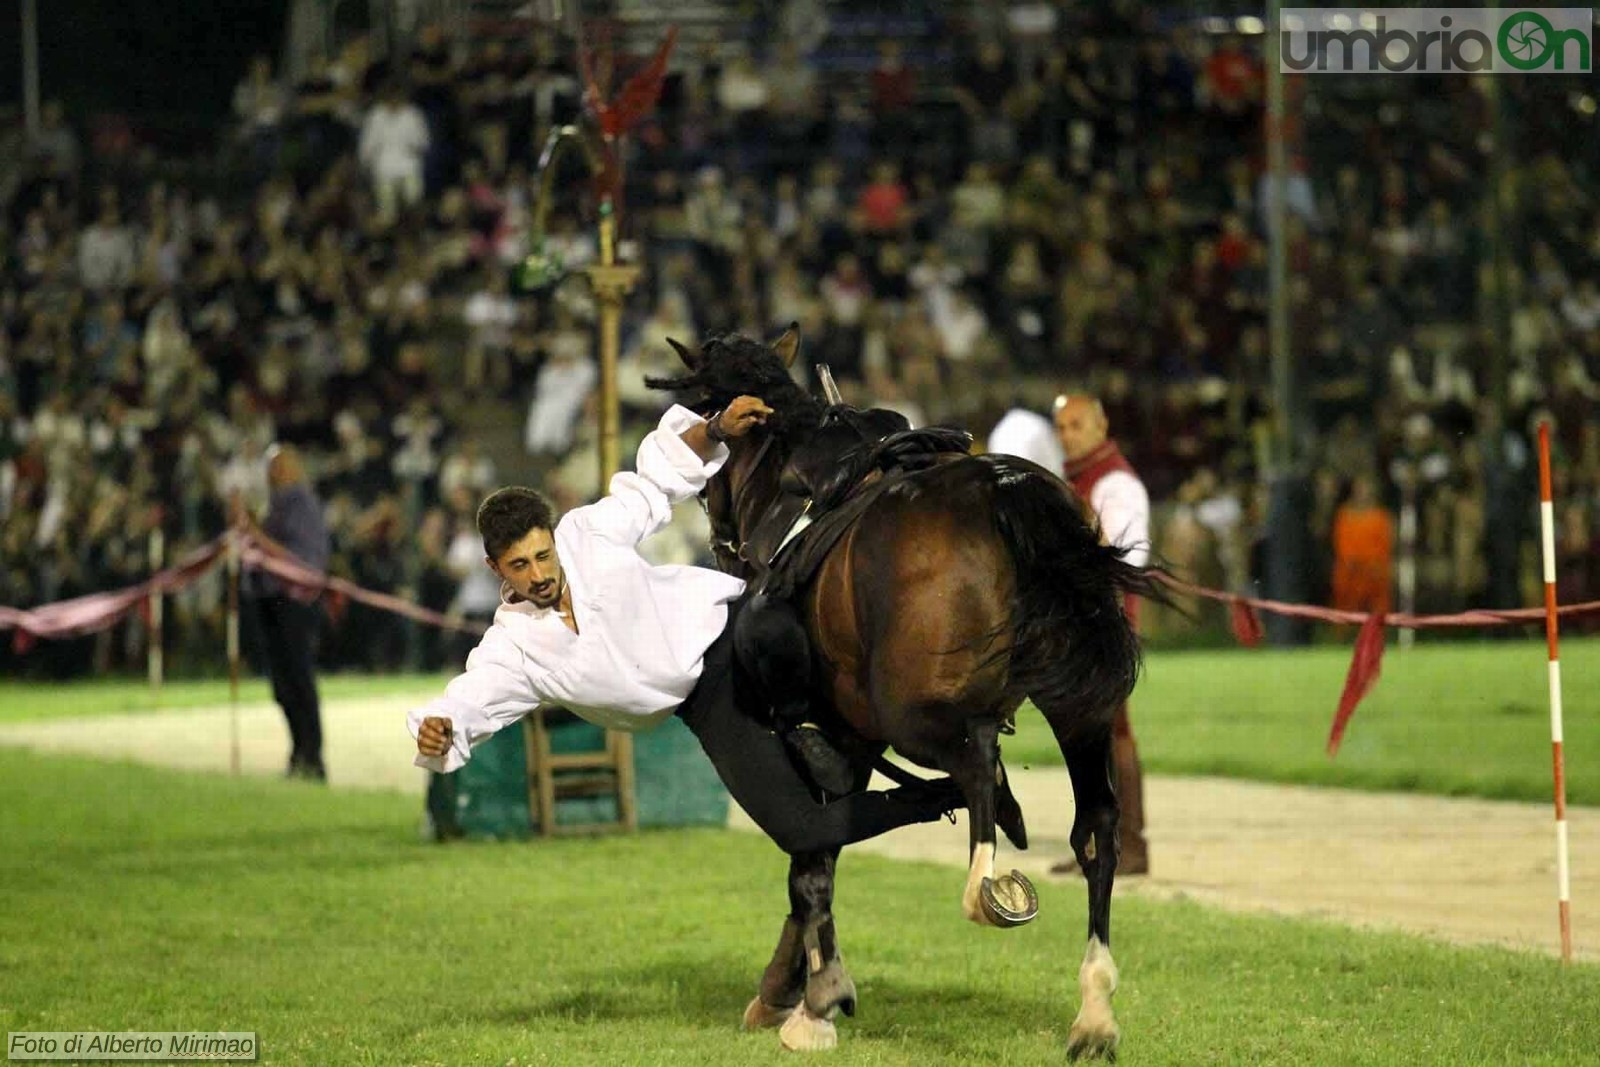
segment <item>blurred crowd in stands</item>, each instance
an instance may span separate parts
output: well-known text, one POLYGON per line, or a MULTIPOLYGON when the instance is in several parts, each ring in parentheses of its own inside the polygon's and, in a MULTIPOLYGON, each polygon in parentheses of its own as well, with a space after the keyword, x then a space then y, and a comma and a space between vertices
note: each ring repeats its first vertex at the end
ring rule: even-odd
MULTIPOLYGON (((131 583, 149 573, 149 531, 163 527, 169 560, 221 532, 227 493, 265 500, 264 449, 276 439, 301 445, 328 506, 338 574, 448 611, 485 617, 498 602, 471 520, 482 492, 504 480, 546 485, 566 508, 594 493, 595 307, 582 278, 523 293, 517 267, 533 248, 534 160, 547 130, 577 117, 582 93, 569 41, 540 28, 500 40, 460 39, 428 26, 401 57, 381 58, 362 36, 288 80, 263 58, 243 72, 232 102, 236 121, 205 166, 158 158, 119 128, 46 106, 40 138, 0 133, 0 358, 0 603, 23 607, 131 583)), ((1049 2, 993 7, 991 21, 881 38, 870 62, 826 62, 827 32, 786 34, 780 21, 746 47, 680 49, 656 114, 630 143, 622 228, 647 270, 626 315, 622 384, 628 434, 638 435, 665 403, 641 379, 673 367, 666 340, 801 324, 809 361, 829 364, 851 400, 984 432, 1014 405, 1045 412, 1062 388, 1094 389, 1158 505, 1157 553, 1202 583, 1248 592, 1262 579, 1273 405, 1267 340, 1269 191, 1263 172, 1261 37, 1115 24, 1083 27, 1049 2)), ((1531 603, 1537 533, 1531 425, 1548 414, 1556 424, 1562 598, 1600 598, 1600 387, 1600 237, 1592 100, 1564 79, 1383 79, 1388 98, 1344 98, 1307 79, 1289 80, 1288 291, 1310 598, 1327 602, 1339 557, 1400 552, 1394 516, 1414 507, 1418 610, 1531 603), (1518 140, 1500 162, 1505 197, 1492 202, 1494 107, 1518 140), (1379 521, 1336 526, 1341 509, 1374 514, 1379 521)), ((323 661, 375 669, 446 662, 455 645, 372 613, 330 632, 323 661)), ((219 578, 174 597, 170 655, 197 668, 219 655, 219 578)), ((145 632, 137 621, 105 637, 40 649, 6 664, 74 673, 137 662, 145 632)), ((587 183, 576 169, 562 175, 546 243, 572 269, 596 256, 587 183)), ((689 535, 665 552, 694 557, 689 535)))

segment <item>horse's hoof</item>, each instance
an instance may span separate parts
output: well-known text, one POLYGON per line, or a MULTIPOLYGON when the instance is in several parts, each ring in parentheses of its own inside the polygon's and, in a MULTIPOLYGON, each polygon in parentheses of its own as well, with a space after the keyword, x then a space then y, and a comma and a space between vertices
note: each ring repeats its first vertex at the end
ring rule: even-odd
POLYGON ((833 1022, 812 1014, 803 1004, 789 1016, 780 1029, 780 1042, 785 1049, 801 1052, 822 1051, 834 1048, 837 1044, 837 1031, 833 1022))
POLYGON ((1030 880, 1019 871, 1015 870, 996 879, 984 878, 980 887, 979 902, 985 917, 991 925, 1000 928, 1010 928, 1024 925, 1037 917, 1039 906, 1038 895, 1030 880))
POLYGON ((742 1021, 742 1029, 748 1031, 775 1028, 786 1022, 793 1012, 794 1008, 775 1008, 768 1005, 757 995, 746 1007, 742 1021))
POLYGON ((1069 1058, 1074 1061, 1082 1059, 1102 1059, 1108 1062, 1115 1062, 1120 1035, 1120 1031, 1116 1023, 1110 1020, 1094 1025, 1086 1024, 1082 1013, 1069 1030, 1067 1049, 1069 1058))

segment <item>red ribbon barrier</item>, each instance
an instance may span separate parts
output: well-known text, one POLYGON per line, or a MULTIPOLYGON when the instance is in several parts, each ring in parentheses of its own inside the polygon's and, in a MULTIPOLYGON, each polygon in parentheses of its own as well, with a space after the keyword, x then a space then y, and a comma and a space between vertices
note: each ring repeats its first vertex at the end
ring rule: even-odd
MULTIPOLYGON (((223 560, 228 540, 226 534, 189 553, 176 564, 135 585, 25 609, 0 606, 0 631, 14 630, 12 645, 17 654, 24 654, 40 639, 57 639, 80 636, 110 628, 133 611, 142 610, 152 593, 168 594, 191 585, 223 560)), ((241 562, 275 575, 293 587, 312 594, 326 591, 332 604, 340 611, 350 599, 439 628, 482 634, 486 628, 480 623, 452 618, 402 598, 362 588, 342 578, 333 577, 297 562, 271 556, 249 537, 241 537, 241 562)))
MULTIPOLYGON (((1432 629, 1543 624, 1545 609, 1472 609, 1451 615, 1383 614, 1357 612, 1243 596, 1205 588, 1158 571, 1151 575, 1177 593, 1228 604, 1233 635, 1244 647, 1259 647, 1264 635, 1258 612, 1329 623, 1360 626, 1351 663, 1336 711, 1327 746, 1330 757, 1336 754, 1351 717, 1380 676, 1386 628, 1432 629)), ((197 549, 176 564, 135 585, 108 592, 90 594, 25 610, 0 605, 0 631, 14 629, 13 647, 20 655, 39 639, 78 636, 106 629, 147 602, 153 592, 166 594, 188 586, 221 562, 227 543, 226 534, 197 549)), ((340 613, 350 600, 436 627, 481 635, 484 625, 450 617, 396 596, 372 591, 291 560, 273 556, 248 536, 241 538, 241 562, 272 574, 304 594, 327 594, 332 608, 340 613)), ((1559 607, 1558 615, 1576 619, 1600 614, 1600 600, 1559 607)))
POLYGON ((423 607, 404 598, 365 589, 345 579, 334 577, 308 567, 300 562, 271 555, 247 536, 241 542, 241 562, 246 566, 261 569, 277 577, 289 585, 306 593, 327 593, 332 597, 341 597, 440 628, 481 635, 487 629, 483 624, 451 617, 423 607))
POLYGON ((155 592, 168 593, 188 586, 219 563, 227 540, 220 537, 188 554, 176 564, 137 584, 112 591, 89 594, 24 610, 0 606, 0 630, 13 629, 13 650, 19 654, 25 654, 38 639, 57 639, 84 635, 108 628, 142 605, 155 592))

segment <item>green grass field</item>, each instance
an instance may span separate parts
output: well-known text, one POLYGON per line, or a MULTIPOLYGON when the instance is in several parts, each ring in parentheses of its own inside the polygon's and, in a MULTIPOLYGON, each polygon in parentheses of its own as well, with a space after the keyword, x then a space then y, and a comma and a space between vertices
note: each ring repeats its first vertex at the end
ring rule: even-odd
MULTIPOLYGON (((1350 652, 1345 646, 1288 650, 1152 651, 1134 700, 1134 721, 1146 765, 1156 772, 1219 775, 1301 783, 1544 801, 1550 798, 1549 735, 1543 642, 1533 640, 1423 645, 1405 652, 1391 647, 1385 659, 1383 677, 1352 720, 1341 754, 1330 760, 1323 750, 1350 652)), ((54 686, 0 681, 0 722, 75 714, 105 714, 221 704, 229 699, 226 682, 170 682, 157 698, 140 682, 106 680, 54 686)), ((1600 802, 1600 640, 1568 641, 1563 648, 1569 800, 1583 805, 1600 802)), ((446 678, 431 676, 332 676, 322 679, 324 699, 414 693, 421 699, 438 694, 446 678)), ((1027 709, 1019 717, 1019 734, 1004 743, 1010 765, 1059 765, 1060 755, 1041 717, 1027 709)), ((267 683, 254 678, 242 685, 242 700, 270 701, 267 683)))
MULTIPOLYGON (((328 791, 300 783, 196 775, 0 751, 7 845, 0 858, 0 1021, 6 1030, 257 1030, 267 1064, 735 1064, 792 1062, 770 1033, 740 1034, 736 1024, 769 953, 785 908, 782 858, 762 839, 727 831, 674 831, 611 839, 438 847, 418 842, 415 797, 328 791)), ((1115 911, 1124 1064, 1296 1064, 1591 1064, 1600 1045, 1600 968, 1488 949, 1463 949, 1307 922, 1226 915, 1190 904, 1120 901, 1115 911)), ((862 1003, 828 1064, 1062 1063, 1085 921, 1081 888, 1041 885, 1042 919, 1020 931, 977 930, 959 917, 959 871, 854 855, 845 862, 836 911, 862 1003)))
MULTIPOLYGON (((1131 706, 1133 722, 1147 769, 1160 773, 1204 774, 1298 783, 1542 801, 1551 797, 1550 735, 1544 642, 1528 641, 1431 644, 1386 652, 1381 679, 1354 715, 1337 758, 1325 755, 1326 740, 1351 656, 1347 646, 1286 650, 1231 650, 1223 652, 1150 652, 1131 706)), ((1600 640, 1565 641, 1562 652, 1568 797, 1576 805, 1600 803, 1600 640)), ((1060 755, 1045 722, 1029 708, 1018 717, 1018 734, 1002 746, 1008 763, 1017 766, 1060 763, 1060 755)))

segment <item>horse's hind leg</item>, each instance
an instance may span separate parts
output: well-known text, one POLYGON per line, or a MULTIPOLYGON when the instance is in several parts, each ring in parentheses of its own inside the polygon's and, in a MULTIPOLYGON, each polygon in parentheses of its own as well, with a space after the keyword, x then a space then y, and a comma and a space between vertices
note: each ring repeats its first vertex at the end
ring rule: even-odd
POLYGON ((1088 885, 1088 944, 1079 975, 1081 1004, 1068 1036, 1068 1051, 1073 1060, 1081 1056, 1114 1058, 1120 1032, 1110 1003, 1118 982, 1118 971, 1110 949, 1110 907, 1118 854, 1118 807, 1111 773, 1109 724, 1074 733, 1070 721, 1047 715, 1061 745, 1073 787, 1076 811, 1070 842, 1088 885))
MULTIPOLYGON (((997 811, 1002 798, 1012 807, 1016 806, 1008 787, 1001 789, 998 740, 999 723, 991 720, 974 720, 969 723, 967 741, 952 761, 948 771, 960 786, 967 801, 970 823, 969 877, 961 900, 965 917, 978 924, 1006 928, 1025 924, 1037 915, 1037 895, 1028 880, 1017 870, 997 878, 995 872, 997 811)), ((1020 827, 1020 809, 1015 810, 1016 825, 1020 827)))

